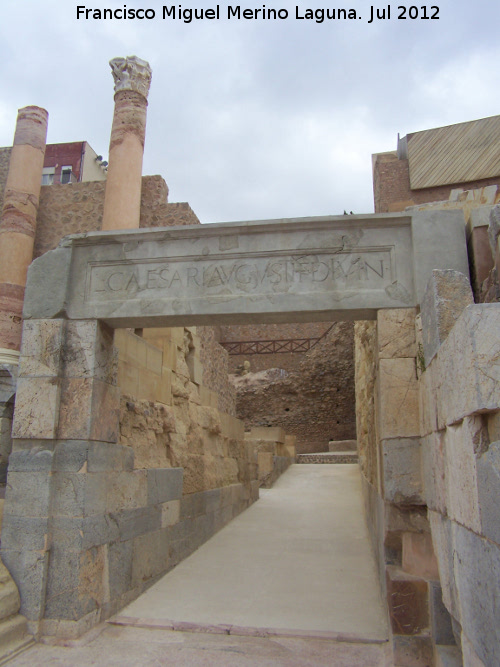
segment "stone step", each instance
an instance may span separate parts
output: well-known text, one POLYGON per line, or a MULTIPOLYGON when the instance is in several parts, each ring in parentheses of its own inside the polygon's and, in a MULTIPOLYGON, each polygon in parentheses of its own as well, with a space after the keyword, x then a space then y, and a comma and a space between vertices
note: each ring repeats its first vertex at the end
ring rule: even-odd
POLYGON ((335 464, 358 463, 358 457, 357 453, 350 451, 338 451, 336 452, 325 452, 317 453, 299 454, 297 457, 296 462, 300 464, 335 464))
POLYGON ((24 616, 18 614, 0 622, 0 666, 11 660, 15 655, 24 650, 34 643, 33 637, 27 633, 27 622, 24 616))

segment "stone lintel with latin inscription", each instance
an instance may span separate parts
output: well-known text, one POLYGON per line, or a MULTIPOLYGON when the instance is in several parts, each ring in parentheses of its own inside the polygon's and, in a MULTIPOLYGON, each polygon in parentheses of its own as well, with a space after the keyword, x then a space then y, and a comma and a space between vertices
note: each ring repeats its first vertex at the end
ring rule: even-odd
MULTIPOLYGON (((429 244, 430 266, 436 269, 437 254, 432 248, 432 239, 425 233, 426 223, 432 236, 435 220, 430 225, 419 215, 388 214, 359 216, 335 216, 206 225, 189 227, 170 227, 122 232, 95 232, 67 237, 56 250, 35 261, 27 293, 24 317, 40 317, 54 311, 73 319, 102 319, 112 327, 166 326, 197 324, 302 321, 337 319, 372 319, 379 308, 403 308, 417 305, 428 267, 422 253, 429 244), (59 288, 62 296, 43 306, 44 290, 50 290, 50 263, 65 275, 66 289, 59 288)), ((449 256, 440 264, 458 264, 463 268, 463 261, 449 256)), ((455 219, 453 230, 462 227, 455 219)))

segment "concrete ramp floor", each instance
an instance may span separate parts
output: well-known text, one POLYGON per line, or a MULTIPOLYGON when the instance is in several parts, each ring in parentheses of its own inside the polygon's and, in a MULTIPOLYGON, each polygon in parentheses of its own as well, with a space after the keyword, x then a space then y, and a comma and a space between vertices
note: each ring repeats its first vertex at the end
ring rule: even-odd
POLYGON ((306 466, 294 465, 280 478, 272 489, 261 491, 261 499, 217 534, 121 612, 116 622, 128 625, 214 631, 214 626, 227 626, 227 633, 240 635, 321 637, 341 640, 382 643, 388 639, 386 616, 379 592, 376 572, 363 515, 359 470, 357 465, 328 466, 311 464, 306 466))

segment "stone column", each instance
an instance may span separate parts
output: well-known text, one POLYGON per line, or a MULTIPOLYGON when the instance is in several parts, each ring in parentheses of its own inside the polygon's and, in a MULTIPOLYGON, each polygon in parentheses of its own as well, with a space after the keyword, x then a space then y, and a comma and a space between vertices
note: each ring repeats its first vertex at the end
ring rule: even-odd
POLYGON ((146 123, 147 101, 151 78, 151 69, 147 62, 134 56, 126 58, 116 58, 110 61, 115 84, 115 106, 109 152, 109 163, 106 187, 102 229, 106 230, 139 228, 140 207, 142 176, 142 166, 146 123))
POLYGON ((0 363, 17 365, 21 340, 23 302, 27 271, 32 259, 37 213, 43 168, 46 141, 48 114, 46 110, 32 105, 19 110, 5 191, 4 202, 0 224, 0 363))

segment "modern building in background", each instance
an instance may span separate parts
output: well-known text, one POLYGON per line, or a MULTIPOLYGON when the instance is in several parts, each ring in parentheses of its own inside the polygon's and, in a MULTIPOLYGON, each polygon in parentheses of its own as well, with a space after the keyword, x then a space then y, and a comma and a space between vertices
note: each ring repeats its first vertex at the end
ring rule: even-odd
POLYGON ((51 185, 55 183, 65 184, 69 183, 106 180, 107 163, 102 156, 97 154, 87 142, 74 142, 54 144, 48 144, 46 148, 42 180, 42 185, 51 185))
MULTIPOLYGON (((464 197, 464 191, 481 190, 494 186, 496 194, 500 181, 500 115, 487 118, 413 133, 398 139, 397 150, 372 155, 374 202, 375 213, 398 212, 410 206, 447 200, 458 201, 464 197)), ((482 204, 496 203, 484 200, 482 204)))

